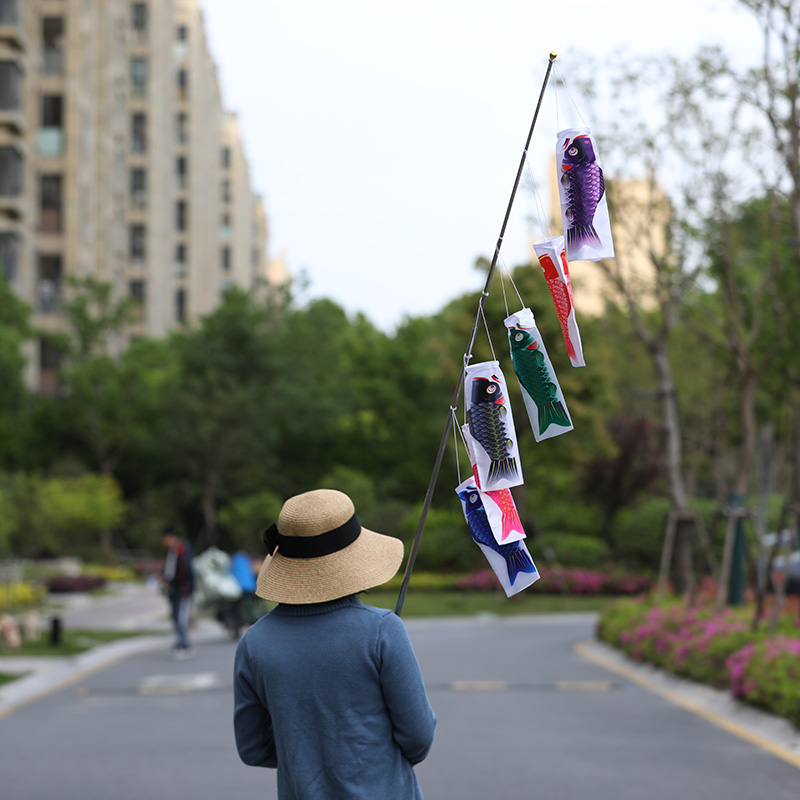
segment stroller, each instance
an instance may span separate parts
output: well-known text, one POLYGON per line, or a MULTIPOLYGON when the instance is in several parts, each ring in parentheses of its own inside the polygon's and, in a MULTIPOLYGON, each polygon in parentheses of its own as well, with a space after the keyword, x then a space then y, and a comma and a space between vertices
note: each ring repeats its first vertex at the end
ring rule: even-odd
POLYGON ((250 558, 244 553, 235 553, 232 557, 220 549, 211 547, 193 559, 195 578, 194 600, 199 610, 212 616, 220 622, 234 640, 238 639, 242 630, 255 622, 269 610, 268 603, 255 595, 256 579, 251 566, 250 558))

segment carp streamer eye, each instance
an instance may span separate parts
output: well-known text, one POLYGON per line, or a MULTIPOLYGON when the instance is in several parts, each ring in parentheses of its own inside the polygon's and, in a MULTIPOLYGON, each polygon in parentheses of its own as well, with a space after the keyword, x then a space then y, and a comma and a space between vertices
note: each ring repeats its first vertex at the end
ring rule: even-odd
POLYGON ((490 384, 487 388, 487 390, 486 390, 488 394, 492 394, 496 392, 497 388, 496 384, 490 384))
POLYGON ((517 341, 521 341, 523 338, 523 334, 520 332, 515 335, 515 340, 517 341))
POLYGON ((470 503, 474 503, 478 500, 477 494, 473 493, 469 495, 469 499, 470 503))
POLYGON ((578 150, 577 147, 573 146, 567 150, 568 155, 574 156, 578 154, 578 150))

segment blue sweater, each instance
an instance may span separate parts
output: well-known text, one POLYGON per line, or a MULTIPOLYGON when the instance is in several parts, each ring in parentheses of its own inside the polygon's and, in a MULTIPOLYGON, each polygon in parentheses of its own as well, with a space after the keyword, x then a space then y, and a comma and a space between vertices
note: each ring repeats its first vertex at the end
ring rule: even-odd
POLYGON ((329 602, 309 605, 279 605, 245 632, 237 647, 234 669, 234 726, 238 753, 246 765, 278 768, 278 793, 280 800, 382 800, 415 800, 423 797, 411 766, 425 759, 432 744, 436 719, 427 697, 418 663, 403 623, 393 612, 365 605, 353 596, 329 602))

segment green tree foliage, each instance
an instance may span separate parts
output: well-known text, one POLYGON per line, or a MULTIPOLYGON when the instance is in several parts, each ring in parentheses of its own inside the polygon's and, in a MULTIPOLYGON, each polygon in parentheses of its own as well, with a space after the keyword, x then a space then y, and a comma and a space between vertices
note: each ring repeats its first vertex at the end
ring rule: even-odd
POLYGON ((22 350, 23 344, 31 335, 29 320, 30 309, 16 298, 5 280, 0 279, 0 466, 15 468, 25 457, 25 435, 30 426, 29 401, 23 378, 25 363, 25 357, 22 350))
POLYGON ((88 474, 73 478, 45 478, 23 473, 14 473, 0 476, 0 506, 5 510, 3 532, 8 550, 16 555, 27 556, 74 554, 97 555, 99 533, 118 525, 124 517, 124 504, 119 486, 112 477, 88 474))

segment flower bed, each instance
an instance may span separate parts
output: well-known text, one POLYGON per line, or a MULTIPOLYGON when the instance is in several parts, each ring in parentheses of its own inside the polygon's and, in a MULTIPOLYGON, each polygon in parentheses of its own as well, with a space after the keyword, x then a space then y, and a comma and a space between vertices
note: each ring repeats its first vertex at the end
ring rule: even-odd
POLYGON ((639 602, 621 601, 602 613, 597 626, 597 638, 621 649, 636 660, 653 664, 681 676, 719 688, 730 690, 735 697, 785 717, 800 728, 800 624, 788 616, 782 617, 776 634, 770 635, 765 624, 754 632, 751 628, 753 612, 752 607, 728 608, 717 612, 711 605, 689 607, 676 603, 661 605, 639 602))
MULTIPOLYGON (((614 572, 608 573, 576 568, 562 568, 555 570, 547 570, 533 586, 531 590, 543 594, 564 594, 585 596, 596 595, 638 595, 649 590, 652 585, 652 580, 648 575, 614 572)), ((493 571, 488 569, 473 573, 462 578, 456 583, 456 587, 463 590, 486 591, 494 591, 500 585, 493 571)))
POLYGON ((47 590, 51 593, 89 592, 98 590, 104 587, 106 583, 106 579, 101 576, 90 575, 68 576, 63 575, 54 577, 46 581, 47 590))

